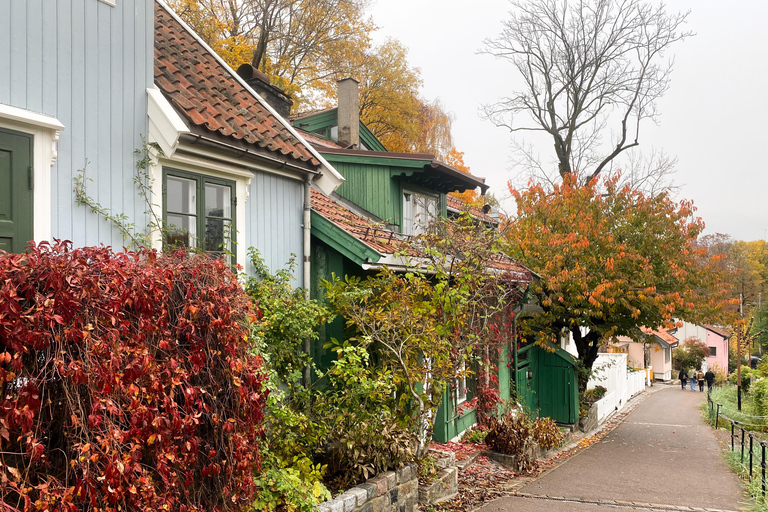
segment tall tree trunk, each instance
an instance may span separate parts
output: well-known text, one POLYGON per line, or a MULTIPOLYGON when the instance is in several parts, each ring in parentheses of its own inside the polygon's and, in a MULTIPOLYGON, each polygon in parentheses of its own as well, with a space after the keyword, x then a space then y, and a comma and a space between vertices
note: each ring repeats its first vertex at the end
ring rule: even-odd
POLYGON ((578 379, 579 391, 582 395, 586 390, 588 381, 591 375, 592 368, 598 356, 600 334, 596 331, 590 331, 584 336, 579 327, 573 327, 571 332, 577 348, 579 358, 586 372, 579 372, 578 379))

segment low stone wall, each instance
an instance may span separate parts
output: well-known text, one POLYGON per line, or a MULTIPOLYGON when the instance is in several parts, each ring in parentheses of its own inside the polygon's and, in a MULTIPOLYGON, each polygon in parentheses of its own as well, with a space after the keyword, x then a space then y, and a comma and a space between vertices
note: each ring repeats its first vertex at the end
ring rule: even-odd
POLYGON ((579 419, 579 429, 583 432, 590 432, 596 429, 598 426, 599 421, 598 416, 598 407, 596 403, 590 407, 588 414, 584 417, 579 419))
POLYGON ((437 465, 440 469, 440 473, 431 484, 419 487, 418 496, 419 503, 426 505, 434 504, 449 500, 457 494, 458 490, 458 469, 455 465, 455 454, 452 452, 445 452, 437 450, 431 450, 431 455, 437 459, 437 465))
POLYGON ((404 466, 396 471, 388 471, 368 480, 364 483, 346 491, 335 499, 319 504, 316 509, 317 512, 413 512, 417 511, 418 493, 418 467, 414 464, 404 466))

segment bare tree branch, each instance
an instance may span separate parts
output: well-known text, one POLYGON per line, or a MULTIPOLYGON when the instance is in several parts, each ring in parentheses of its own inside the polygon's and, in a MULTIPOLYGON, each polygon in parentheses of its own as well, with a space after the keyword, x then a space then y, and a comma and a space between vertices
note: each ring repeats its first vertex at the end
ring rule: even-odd
MULTIPOLYGON (((669 89, 673 60, 664 61, 664 53, 675 43, 693 35, 682 29, 689 13, 668 14, 662 4, 655 6, 643 0, 513 0, 510 14, 500 36, 484 41, 485 47, 480 51, 510 61, 521 75, 525 88, 482 108, 486 118, 512 132, 541 131, 552 138, 559 177, 576 172, 583 184, 614 168, 618 157, 639 145, 640 128, 644 120, 658 120, 657 100, 669 89), (610 124, 619 128, 607 147, 601 135, 610 124)), ((652 183, 657 190, 660 185, 657 172, 649 176, 636 176, 645 184, 652 183)), ((539 170, 547 166, 535 165, 528 168, 539 170)), ((530 152, 522 156, 530 164, 530 152)))

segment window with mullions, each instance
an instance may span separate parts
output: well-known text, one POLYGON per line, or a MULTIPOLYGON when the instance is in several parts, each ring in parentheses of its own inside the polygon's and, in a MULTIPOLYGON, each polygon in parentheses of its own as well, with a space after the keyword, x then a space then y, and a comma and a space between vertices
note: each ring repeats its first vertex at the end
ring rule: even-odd
POLYGON ((173 169, 163 168, 163 185, 164 201, 163 206, 164 220, 167 230, 165 243, 169 246, 195 248, 208 253, 217 254, 233 253, 234 249, 232 245, 235 240, 234 214, 236 201, 234 181, 173 169))

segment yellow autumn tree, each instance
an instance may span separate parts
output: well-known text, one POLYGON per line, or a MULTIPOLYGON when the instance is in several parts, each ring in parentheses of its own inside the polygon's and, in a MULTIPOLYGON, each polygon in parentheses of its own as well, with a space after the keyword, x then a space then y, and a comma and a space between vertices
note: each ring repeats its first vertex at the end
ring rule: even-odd
POLYGON ((233 68, 248 62, 269 76, 272 82, 291 96, 294 101, 294 111, 335 106, 336 100, 336 81, 342 78, 355 77, 360 83, 360 118, 391 152, 432 153, 440 159, 444 159, 452 147, 451 129, 452 117, 439 101, 429 101, 419 96, 422 81, 419 69, 409 66, 407 48, 397 40, 390 39, 378 46, 372 45, 371 34, 376 28, 372 20, 364 15, 369 0, 170 0, 170 4, 189 25, 233 68))
POLYGON ((336 75, 336 71, 332 66, 337 54, 347 52, 356 46, 369 46, 369 35, 375 28, 371 20, 364 17, 368 0, 170 0, 171 7, 233 68, 247 62, 267 74, 275 84, 286 90, 294 98, 297 108, 314 100, 315 84, 336 75))

